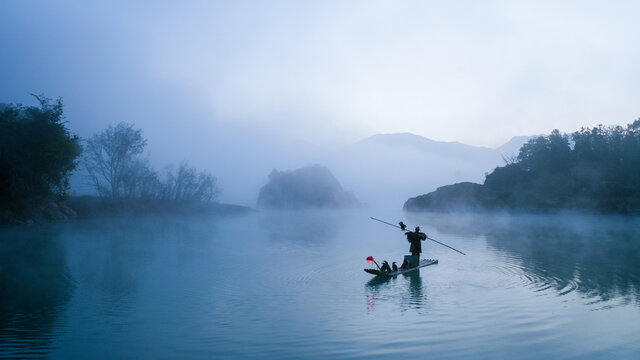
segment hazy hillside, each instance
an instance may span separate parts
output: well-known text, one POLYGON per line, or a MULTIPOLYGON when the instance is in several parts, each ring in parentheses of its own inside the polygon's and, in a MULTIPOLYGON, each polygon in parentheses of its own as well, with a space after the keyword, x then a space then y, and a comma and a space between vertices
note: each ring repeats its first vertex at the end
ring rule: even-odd
POLYGON ((531 137, 524 136, 514 138, 502 146, 496 149, 466 145, 458 142, 440 142, 409 133, 377 134, 359 141, 336 152, 327 164, 341 180, 345 187, 352 189, 361 200, 373 204, 402 204, 407 198, 416 194, 430 192, 441 186, 452 183, 469 181, 474 182, 482 182, 486 173, 490 172, 497 167, 504 164, 503 156, 509 156, 531 137))
MULTIPOLYGON (((357 198, 367 204, 399 207, 409 197, 430 192, 441 186, 453 183, 468 181, 482 183, 485 175, 504 163, 503 156, 512 156, 529 137, 516 137, 497 149, 467 145, 457 142, 440 142, 409 133, 395 134, 376 134, 349 145, 331 150, 303 142, 287 143, 252 137, 244 137, 247 143, 259 143, 261 147, 247 147, 245 142, 238 142, 236 138, 229 137, 210 142, 199 154, 207 154, 206 160, 196 157, 194 163, 210 170, 217 178, 222 190, 220 198, 221 202, 255 206, 260 189, 268 180, 267 176, 272 169, 291 170, 321 163, 329 168, 344 188, 352 190, 357 198), (229 161, 228 154, 234 154, 234 161, 229 161)), ((73 193, 77 195, 93 194, 85 189, 87 181, 79 171, 72 181, 73 193)), ((159 160, 157 166, 164 166, 159 160)))
POLYGON ((339 182, 326 167, 317 165, 302 168, 291 171, 281 171, 273 170, 269 176, 269 182, 261 188, 257 202, 258 208, 292 209, 309 208, 340 208, 358 206, 362 205, 351 192, 344 191, 339 182))

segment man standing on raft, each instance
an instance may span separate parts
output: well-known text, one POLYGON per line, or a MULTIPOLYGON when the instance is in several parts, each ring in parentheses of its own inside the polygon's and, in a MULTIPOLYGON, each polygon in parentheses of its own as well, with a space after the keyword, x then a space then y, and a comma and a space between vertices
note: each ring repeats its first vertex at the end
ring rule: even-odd
POLYGON ((410 251, 413 256, 420 256, 421 250, 421 241, 425 241, 427 237, 426 233, 420 232, 420 227, 416 226, 414 232, 406 232, 405 234, 409 243, 411 243, 410 247, 410 251))
POLYGON ((415 232, 406 232, 405 234, 409 243, 411 243, 410 248, 411 256, 406 256, 402 265, 401 268, 409 268, 417 266, 419 262, 420 253, 422 252, 421 247, 421 241, 425 241, 427 238, 427 234, 420 232, 420 227, 415 227, 415 232))

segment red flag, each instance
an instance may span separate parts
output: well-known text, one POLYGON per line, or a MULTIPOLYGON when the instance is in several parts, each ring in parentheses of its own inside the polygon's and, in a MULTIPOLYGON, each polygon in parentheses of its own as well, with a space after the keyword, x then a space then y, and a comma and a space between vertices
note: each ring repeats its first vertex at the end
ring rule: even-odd
POLYGON ((375 262, 374 258, 372 256, 368 256, 366 259, 366 260, 368 263, 375 262))

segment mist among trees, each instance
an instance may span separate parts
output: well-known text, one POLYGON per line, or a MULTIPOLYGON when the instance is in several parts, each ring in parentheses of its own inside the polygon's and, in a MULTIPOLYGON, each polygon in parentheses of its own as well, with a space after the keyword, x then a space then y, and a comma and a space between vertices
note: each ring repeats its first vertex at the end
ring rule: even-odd
POLYGON ((113 213, 118 209, 133 208, 137 212, 146 212, 158 207, 178 211, 188 205, 189 210, 222 212, 230 209, 237 211, 233 206, 208 206, 215 202, 220 192, 216 177, 206 171, 199 171, 184 161, 176 166, 167 166, 162 172, 152 168, 144 152, 147 142, 142 135, 142 130, 135 128, 133 124, 120 123, 95 134, 84 142, 67 128, 63 113, 63 104, 61 99, 54 100, 34 95, 40 106, 25 106, 18 104, 0 104, 0 223, 24 223, 43 218, 55 220, 76 216, 79 209, 79 215, 113 213), (83 164, 82 169, 86 170, 88 178, 100 201, 93 197, 68 197, 69 177, 79 164, 83 164))
POLYGON ((123 199, 167 200, 197 202, 210 202, 216 199, 220 191, 217 186, 217 180, 213 175, 190 166, 187 161, 181 162, 177 167, 168 166, 162 174, 152 168, 143 153, 147 142, 143 137, 141 129, 135 129, 133 124, 120 123, 115 126, 110 126, 103 131, 95 134, 87 141, 83 161, 93 188, 102 197, 114 200, 123 199))
POLYGON ((518 156, 507 161, 505 166, 497 168, 485 178, 484 185, 465 183, 439 188, 436 192, 410 199, 405 204, 405 209, 413 210, 463 207, 503 209, 547 210, 565 209, 624 213, 640 211, 640 118, 624 128, 620 126, 605 127, 601 125, 590 129, 584 128, 570 135, 562 134, 556 129, 550 135, 533 138, 521 148, 518 156))

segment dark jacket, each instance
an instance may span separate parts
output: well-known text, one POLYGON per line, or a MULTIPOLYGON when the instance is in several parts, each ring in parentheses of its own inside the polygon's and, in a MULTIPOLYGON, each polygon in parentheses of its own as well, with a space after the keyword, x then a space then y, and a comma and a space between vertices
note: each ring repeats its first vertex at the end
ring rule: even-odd
POLYGON ((406 232, 405 235, 407 236, 407 240, 411 243, 410 250, 411 254, 418 254, 422 252, 421 247, 421 241, 425 241, 427 237, 425 233, 419 232, 406 232))

